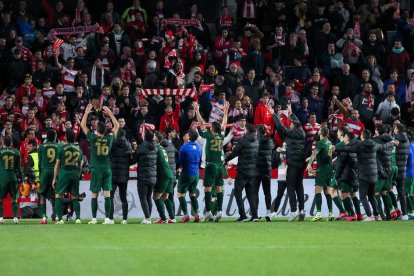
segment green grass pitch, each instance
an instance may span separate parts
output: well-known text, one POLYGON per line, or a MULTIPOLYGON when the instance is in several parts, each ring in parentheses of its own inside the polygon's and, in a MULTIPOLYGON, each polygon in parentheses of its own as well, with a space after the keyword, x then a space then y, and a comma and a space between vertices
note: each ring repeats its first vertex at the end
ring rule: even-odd
POLYGON ((40 225, 38 220, 22 220, 19 225, 13 225, 11 220, 0 226, 0 275, 165 275, 409 275, 413 275, 412 266, 414 251, 414 222, 316 222, 288 223, 285 219, 272 222, 247 223, 237 224, 228 219, 218 223, 193 223, 169 225, 140 225, 137 220, 130 219, 128 225, 101 225, 87 225, 85 220, 82 225, 69 224, 61 225, 40 225))

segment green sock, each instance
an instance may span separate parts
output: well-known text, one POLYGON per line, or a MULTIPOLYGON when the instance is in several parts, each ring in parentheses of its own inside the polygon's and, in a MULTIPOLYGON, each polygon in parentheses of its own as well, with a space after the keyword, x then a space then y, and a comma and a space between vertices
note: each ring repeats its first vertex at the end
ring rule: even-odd
POLYGON ((398 209, 398 206, 396 197, 394 193, 392 192, 394 191, 388 191, 388 193, 387 193, 389 196, 391 200, 392 204, 392 206, 395 208, 393 209, 398 209))
POLYGON ((181 197, 179 197, 179 200, 180 206, 185 216, 189 215, 188 214, 187 206, 187 202, 185 196, 181 197))
POLYGON ((206 212, 210 212, 211 210, 211 202, 212 198, 211 191, 209 192, 205 192, 205 206, 206 212))
POLYGON ((109 218, 111 210, 111 199, 110 197, 106 197, 105 200, 105 217, 108 218, 109 218))
POLYGON ((191 203, 193 209, 195 214, 198 215, 199 212, 199 208, 198 201, 196 196, 192 196, 194 197, 190 197, 191 203))
POLYGON ((391 210, 392 209, 392 205, 390 197, 389 197, 386 195, 382 195, 381 197, 383 201, 384 205, 384 209, 385 213, 389 218, 391 210))
POLYGON ((3 202, 0 202, 0 218, 4 217, 3 216, 3 202))
POLYGON ((72 199, 73 204, 73 208, 76 215, 76 219, 80 219, 80 206, 79 199, 72 199))
POLYGON ((344 199, 343 202, 344 205, 349 216, 350 215, 352 216, 355 215, 355 213, 353 209, 352 202, 351 198, 349 197, 348 197, 344 199))
POLYGON ((161 219, 164 221, 166 220, 165 211, 164 203, 161 199, 157 199, 155 200, 154 200, 156 207, 161 219))
POLYGON ((352 201, 355 209, 355 213, 358 215, 362 214, 361 213, 360 204, 359 198, 355 196, 355 197, 352 198, 352 201))
POLYGON ((171 219, 174 219, 175 216, 174 211, 174 206, 172 202, 167 198, 165 202, 164 203, 166 208, 169 215, 170 220, 171 219))
POLYGON ((332 198, 330 194, 325 194, 325 195, 327 202, 328 210, 331 214, 332 212, 332 205, 333 207, 332 202, 332 198))
POLYGON ((55 201, 56 217, 57 215, 58 220, 62 220, 63 209, 62 202, 62 198, 56 198, 55 201))
POLYGON ((213 215, 215 215, 217 211, 217 199, 216 197, 212 197, 211 206, 211 211, 213 215))
POLYGON ((384 214, 383 208, 382 207, 381 196, 379 195, 375 195, 375 199, 377 203, 377 209, 380 216, 383 216, 384 214))
POLYGON ((39 207, 43 218, 47 217, 46 216, 46 204, 39 204, 39 207))
POLYGON ((340 211, 340 213, 344 213, 345 211, 345 209, 341 200, 338 196, 337 196, 333 198, 333 201, 337 207, 340 211))
POLYGON ((321 193, 317 193, 314 198, 316 207, 317 208, 317 212, 321 212, 322 202, 322 197, 321 193))
POLYGON ((92 213, 92 217, 95 218, 96 218, 97 214, 98 205, 97 198, 92 198, 91 203, 92 213))
POLYGON ((222 211, 223 201, 224 197, 223 192, 219 192, 218 194, 217 192, 217 211, 221 212, 222 211))
POLYGON ((410 214, 413 212, 413 207, 410 197, 407 196, 406 198, 407 206, 407 213, 410 214))
POLYGON ((14 217, 18 217, 18 203, 16 202, 12 202, 12 209, 13 215, 14 217))

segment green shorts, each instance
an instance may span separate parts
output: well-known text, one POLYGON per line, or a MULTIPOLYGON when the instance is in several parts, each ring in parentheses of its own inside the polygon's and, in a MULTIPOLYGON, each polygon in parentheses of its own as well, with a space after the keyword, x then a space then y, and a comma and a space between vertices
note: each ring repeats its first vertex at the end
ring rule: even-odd
POLYGON ((204 182, 204 186, 206 187, 223 186, 224 184, 223 177, 223 165, 218 163, 207 163, 206 168, 205 167, 203 178, 204 182))
POLYGON ((54 169, 44 169, 46 170, 42 170, 40 177, 40 183, 39 194, 44 195, 46 195, 52 185, 52 183, 54 175, 54 169))
POLYGON ((195 194, 197 190, 197 186, 199 178, 199 176, 190 176, 180 175, 178 182, 177 192, 183 194, 187 193, 188 192, 191 194, 195 194))
POLYGON ((172 193, 173 189, 174 178, 157 178, 157 181, 154 187, 154 192, 161 193, 172 193))
POLYGON ((394 185, 397 179, 398 173, 398 168, 397 166, 393 166, 392 165, 391 170, 387 179, 387 181, 384 187, 383 186, 383 190, 391 190, 393 185, 394 185))
POLYGON ((66 192, 70 192, 72 196, 73 195, 75 196, 79 195, 79 188, 80 176, 78 172, 74 172, 72 173, 59 174, 58 177, 58 181, 57 179, 55 194, 59 194, 61 195, 65 193, 66 192))
POLYGON ((333 174, 331 170, 318 170, 315 179, 315 186, 328 187, 335 187, 333 186, 332 186, 331 179, 333 176, 333 174))
POLYGON ((7 194, 10 194, 10 197, 14 199, 18 196, 17 189, 18 191, 18 181, 15 179, 11 179, 7 180, 8 179, 0 181, 0 199, 3 199, 7 197, 7 194))
POLYGON ((358 191, 358 187, 354 186, 351 185, 343 181, 338 181, 338 189, 343 193, 351 193, 356 192, 358 191))
POLYGON ((101 190, 106 191, 111 191, 112 189, 112 171, 107 169, 91 169, 90 192, 97 193, 101 191, 101 190))
POLYGON ((413 194, 414 182, 414 178, 410 178, 406 177, 404 185, 404 194, 407 195, 411 195, 413 194))
POLYGON ((386 187, 388 187, 389 178, 385 179, 378 178, 378 180, 375 186, 375 193, 380 193, 382 191, 386 190, 386 187))

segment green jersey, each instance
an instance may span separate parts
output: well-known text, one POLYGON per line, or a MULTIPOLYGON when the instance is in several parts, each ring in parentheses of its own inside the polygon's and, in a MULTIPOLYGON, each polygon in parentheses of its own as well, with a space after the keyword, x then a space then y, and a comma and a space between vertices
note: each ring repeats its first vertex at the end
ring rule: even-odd
POLYGON ((104 136, 98 136, 91 131, 88 131, 87 137, 90 142, 90 147, 91 151, 90 156, 90 167, 94 169, 110 169, 110 158, 109 154, 111 149, 114 138, 114 136, 112 133, 108 135, 104 136))
POLYGON ((41 144, 38 149, 39 162, 41 171, 42 170, 49 169, 54 169, 57 158, 57 154, 58 144, 54 142, 46 142, 48 143, 41 144))
POLYGON ((329 169, 329 167, 332 171, 332 154, 330 150, 330 148, 332 144, 328 139, 322 139, 316 143, 316 150, 318 150, 317 159, 318 170, 320 168, 329 169))
POLYGON ((79 172, 81 167, 82 156, 82 152, 78 145, 70 144, 61 144, 63 145, 59 145, 57 153, 58 158, 60 161, 60 165, 59 174, 79 172))
POLYGON ((22 169, 20 163, 21 165, 21 156, 19 151, 15 149, 9 148, 1 148, 0 151, 0 177, 1 181, 4 181, 12 179, 13 180, 17 180, 17 177, 21 179, 22 179, 22 169))
POLYGON ((205 148, 206 152, 206 162, 218 163, 222 163, 223 161, 222 153, 224 136, 220 133, 214 134, 210 131, 209 131, 202 133, 202 135, 206 140, 206 144, 205 148))
POLYGON ((166 150, 159 144, 158 143, 156 147, 157 149, 157 177, 166 178, 174 178, 174 176, 170 166, 168 162, 168 156, 166 150))

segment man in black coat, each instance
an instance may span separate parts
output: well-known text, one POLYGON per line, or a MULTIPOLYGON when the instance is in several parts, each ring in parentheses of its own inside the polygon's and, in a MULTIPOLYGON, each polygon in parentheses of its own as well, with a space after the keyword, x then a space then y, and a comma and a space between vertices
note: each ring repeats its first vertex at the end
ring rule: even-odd
POLYGON ((306 136, 298 119, 291 111, 290 106, 289 108, 290 118, 292 122, 289 130, 280 122, 280 114, 273 114, 273 118, 276 128, 286 143, 287 150, 286 155, 287 168, 286 179, 288 184, 287 187, 291 211, 291 216, 288 220, 293 221, 299 218, 300 222, 305 219, 304 201, 303 174, 306 166, 305 142, 306 136), (297 207, 297 200, 299 204, 299 211, 297 207))
POLYGON ((398 123, 394 125, 394 138, 400 143, 396 147, 396 162, 398 169, 397 182, 397 186, 398 197, 400 202, 402 214, 402 220, 408 220, 407 211, 406 199, 404 193, 404 185, 406 176, 407 162, 409 150, 410 142, 406 133, 405 125, 398 123))
POLYGON ((111 151, 111 158, 112 180, 112 185, 111 198, 112 202, 110 215, 110 219, 113 220, 114 210, 114 206, 113 201, 116 189, 119 188, 119 196, 122 203, 122 224, 127 224, 128 211, 127 190, 129 175, 129 169, 131 158, 132 149, 131 145, 126 138, 126 133, 124 129, 120 128, 117 133, 117 136, 113 143, 111 151))
POLYGON ((257 194, 255 180, 257 176, 256 167, 256 163, 251 161, 258 159, 259 143, 256 136, 256 128, 252 125, 249 124, 246 126, 247 132, 237 144, 230 155, 225 158, 225 163, 238 156, 237 173, 235 184, 234 192, 240 216, 237 222, 247 222, 248 220, 246 215, 242 193, 244 188, 246 188, 246 193, 252 215, 252 222, 259 222, 258 216, 256 198, 257 194))
POLYGON ((257 193, 256 196, 256 200, 257 206, 259 203, 259 198, 258 194, 261 183, 262 187, 265 197, 266 211, 266 220, 271 222, 271 205, 272 201, 271 192, 271 188, 272 162, 272 155, 273 143, 272 139, 266 136, 266 127, 263 125, 259 125, 257 128, 258 135, 257 136, 259 143, 259 151, 256 164, 257 168, 258 175, 256 185, 256 189, 257 193))
POLYGON ((398 142, 390 142, 382 145, 376 144, 372 138, 371 140, 371 132, 365 128, 361 136, 362 142, 354 145, 348 145, 344 147, 335 146, 335 151, 340 152, 348 152, 357 153, 358 157, 358 172, 359 170, 358 178, 360 186, 360 198, 366 212, 367 218, 363 221, 370 221, 381 220, 381 218, 378 214, 377 205, 375 198, 375 186, 378 179, 377 156, 377 152, 392 148, 394 144, 398 144, 398 142), (372 214, 370 206, 367 199, 367 196, 372 207, 374 216, 372 214))
POLYGON ((154 141, 154 132, 146 130, 144 137, 144 142, 139 146, 137 151, 135 154, 135 159, 137 163, 139 169, 137 175, 137 185, 138 193, 145 218, 143 219, 142 224, 151 224, 151 223, 152 197, 153 190, 156 183, 157 171, 157 150, 154 141))
MULTIPOLYGON (((377 153, 378 180, 375 189, 375 196, 379 213, 383 219, 385 218, 382 207, 381 200, 381 194, 384 202, 385 213, 389 219, 392 206, 389 201, 386 200, 387 196, 386 195, 387 191, 386 187, 389 176, 391 172, 392 149, 385 149, 387 150, 382 150, 377 153)), ((382 145, 392 141, 392 137, 388 133, 388 129, 387 125, 379 124, 376 127, 376 136, 374 139, 375 142, 382 145)))

